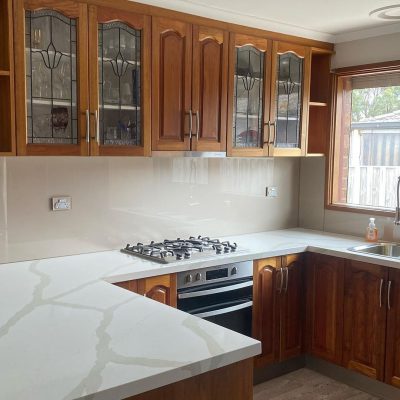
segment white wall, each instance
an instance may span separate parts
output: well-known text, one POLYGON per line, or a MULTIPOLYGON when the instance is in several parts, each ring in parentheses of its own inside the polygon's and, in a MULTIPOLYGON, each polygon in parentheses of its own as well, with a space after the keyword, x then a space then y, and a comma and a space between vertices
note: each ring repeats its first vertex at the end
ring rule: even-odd
POLYGON ((134 158, 24 157, 0 159, 0 262, 80 253, 100 250, 117 249, 129 242, 147 241, 196 235, 220 236, 294 227, 298 225, 299 159, 201 159, 167 158, 134 158), (49 198, 55 195, 72 195, 72 211, 50 212, 49 198), (279 198, 270 200, 265 197, 265 187, 272 184, 278 186, 279 198))
MULTIPOLYGON (((385 238, 390 239, 393 234, 393 218, 387 218, 371 215, 324 210, 325 180, 325 158, 308 158, 301 161, 299 212, 299 225, 306 228, 326 230, 330 232, 350 234, 364 236, 369 217, 376 217, 381 236, 385 233, 385 238)), ((332 62, 334 68, 396 60, 400 60, 400 33, 336 44, 335 46, 335 55, 332 62)))

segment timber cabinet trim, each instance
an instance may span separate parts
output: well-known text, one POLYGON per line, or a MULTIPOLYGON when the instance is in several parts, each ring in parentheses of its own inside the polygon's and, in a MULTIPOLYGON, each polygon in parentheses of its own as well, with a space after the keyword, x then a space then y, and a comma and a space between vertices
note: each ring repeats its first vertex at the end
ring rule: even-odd
POLYGON ((0 156, 7 156, 15 155, 15 108, 14 85, 14 67, 13 20, 13 5, 12 0, 3 0, 0 5, 0 94, 0 156))

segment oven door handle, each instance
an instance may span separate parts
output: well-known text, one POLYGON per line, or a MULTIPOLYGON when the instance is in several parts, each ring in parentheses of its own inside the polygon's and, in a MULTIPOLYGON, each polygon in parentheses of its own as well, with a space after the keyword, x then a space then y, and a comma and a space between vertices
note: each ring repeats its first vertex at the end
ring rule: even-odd
POLYGON ((217 294, 225 292, 237 290, 239 289, 248 287, 253 286, 253 280, 245 282, 238 284, 220 287, 218 288, 198 291, 183 293, 178 294, 178 299, 184 299, 198 297, 208 295, 217 294))
POLYGON ((206 318, 219 315, 225 314, 243 309, 247 308, 252 307, 253 303, 253 301, 247 301, 247 302, 237 305, 207 312, 200 313, 196 314, 191 314, 193 315, 200 318, 206 318))

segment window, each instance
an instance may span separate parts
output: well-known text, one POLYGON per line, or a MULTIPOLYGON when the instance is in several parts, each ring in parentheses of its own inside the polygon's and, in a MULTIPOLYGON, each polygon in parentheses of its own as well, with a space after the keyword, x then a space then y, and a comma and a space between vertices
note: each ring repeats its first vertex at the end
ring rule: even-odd
POLYGON ((329 206, 365 210, 376 210, 386 212, 392 212, 396 206, 396 195, 397 179, 400 175, 400 63, 382 67, 372 66, 340 70, 336 70, 335 81, 336 96, 335 107, 335 126, 330 160, 331 164, 328 194, 329 206))

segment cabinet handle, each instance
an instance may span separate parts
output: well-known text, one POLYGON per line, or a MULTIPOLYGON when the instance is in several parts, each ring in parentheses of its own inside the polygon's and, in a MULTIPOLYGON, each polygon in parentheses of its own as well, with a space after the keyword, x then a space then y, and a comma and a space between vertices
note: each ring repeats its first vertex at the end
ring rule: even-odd
POLYGON ((199 139, 200 124, 200 120, 199 111, 196 111, 196 136, 198 142, 199 139))
POLYGON ((89 143, 90 141, 90 114, 89 110, 86 110, 86 142, 89 143))
POLYGON ((280 274, 280 285, 278 290, 279 294, 281 294, 283 287, 283 270, 282 268, 278 270, 280 274))
POLYGON ((388 284, 387 298, 388 306, 388 310, 391 310, 391 304, 390 300, 391 290, 392 281, 389 281, 388 284))
POLYGON ((379 307, 382 308, 382 292, 383 284, 384 280, 382 279, 381 278, 380 285, 379 300, 379 307))
POLYGON ((275 137, 276 131, 275 133, 276 126, 276 122, 270 122, 270 128, 269 128, 271 132, 271 126, 273 129, 273 134, 271 138, 270 133, 269 134, 268 140, 268 144, 272 144, 273 145, 275 141, 275 137))
POLYGON ((193 115, 192 110, 189 110, 188 115, 189 113, 189 137, 190 141, 192 139, 193 127, 193 123, 192 118, 193 120, 193 115))
POLYGON ((96 136, 95 136, 91 138, 96 140, 98 144, 100 144, 100 140, 99 123, 99 113, 97 109, 95 112, 91 113, 94 116, 95 120, 95 128, 96 136))
POLYGON ((268 136, 267 134, 267 139, 266 142, 264 137, 263 139, 263 144, 269 144, 270 136, 270 128, 271 124, 269 120, 268 122, 264 124, 264 126, 268 126, 267 127, 268 136))
POLYGON ((286 294, 288 289, 289 273, 289 268, 287 267, 285 268, 286 272, 286 279, 285 288, 285 292, 286 294))

